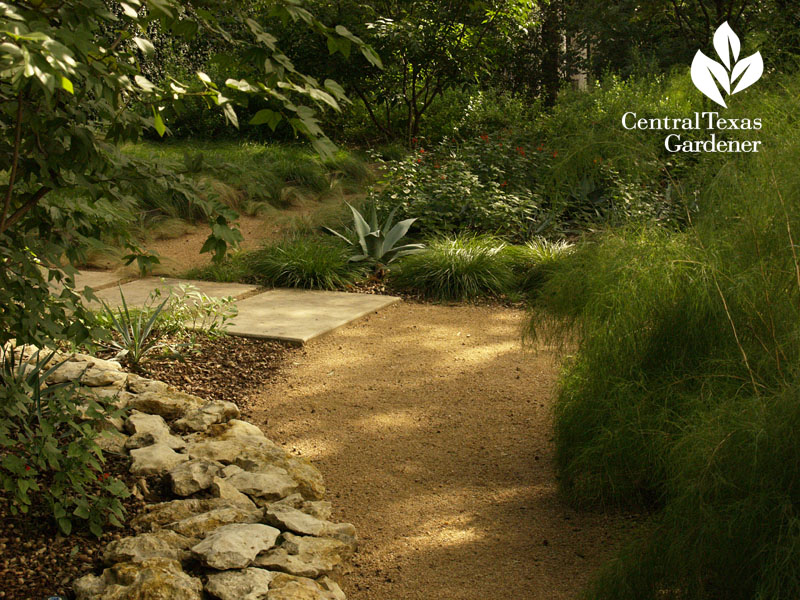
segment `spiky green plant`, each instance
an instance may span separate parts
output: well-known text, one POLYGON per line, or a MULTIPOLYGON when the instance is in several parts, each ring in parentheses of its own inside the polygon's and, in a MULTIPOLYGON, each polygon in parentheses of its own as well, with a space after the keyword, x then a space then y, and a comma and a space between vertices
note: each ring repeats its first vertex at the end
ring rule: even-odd
POLYGON ((369 223, 357 209, 348 203, 353 215, 353 224, 354 236, 348 237, 328 227, 322 227, 325 231, 347 242, 359 252, 348 259, 352 262, 368 262, 379 268, 388 265, 399 258, 421 252, 424 248, 423 244, 414 243, 397 246, 398 242, 407 234, 410 227, 418 219, 412 218, 401 221, 393 226, 393 222, 397 209, 392 210, 381 227, 379 224, 376 207, 373 203, 370 208, 369 223))

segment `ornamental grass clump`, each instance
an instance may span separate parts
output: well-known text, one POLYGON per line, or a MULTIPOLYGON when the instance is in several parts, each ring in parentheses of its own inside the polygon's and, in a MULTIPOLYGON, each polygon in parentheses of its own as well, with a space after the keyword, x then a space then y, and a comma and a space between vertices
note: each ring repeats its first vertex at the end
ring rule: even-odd
POLYGON ((424 251, 402 259, 390 272, 390 285, 398 289, 416 292, 426 297, 441 301, 470 300, 486 296, 500 296, 512 291, 515 281, 514 274, 502 253, 507 244, 492 237, 463 235, 433 240, 424 251))
POLYGON ((675 182, 675 190, 687 189, 687 226, 682 231, 652 224, 604 233, 560 262, 542 286, 530 324, 532 333, 576 333, 579 344, 562 377, 554 414, 557 463, 563 492, 575 505, 644 509, 652 516, 628 546, 602 570, 585 597, 598 600, 687 599, 765 600, 800 597, 800 373, 800 174, 796 168, 800 145, 798 77, 794 76, 744 98, 727 113, 732 117, 760 114, 773 126, 758 133, 769 151, 762 154, 703 156, 675 182))
POLYGON ((341 289, 351 285, 364 276, 365 272, 363 267, 349 260, 350 250, 342 244, 327 238, 315 237, 299 237, 266 246, 246 256, 249 274, 247 280, 270 286, 330 290, 341 289))

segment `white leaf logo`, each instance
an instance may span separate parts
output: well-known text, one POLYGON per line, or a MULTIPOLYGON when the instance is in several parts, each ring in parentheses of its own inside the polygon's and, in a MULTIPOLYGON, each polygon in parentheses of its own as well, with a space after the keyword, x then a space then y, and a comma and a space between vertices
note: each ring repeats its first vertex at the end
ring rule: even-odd
POLYGON ((716 31, 713 40, 715 51, 721 60, 722 64, 708 57, 701 51, 697 52, 692 63, 691 72, 692 81, 699 90, 713 101, 727 108, 725 101, 719 87, 727 94, 735 94, 745 89, 759 80, 763 73, 763 60, 759 52, 738 61, 742 43, 726 21, 716 31), (730 88, 735 84, 734 90, 730 88))

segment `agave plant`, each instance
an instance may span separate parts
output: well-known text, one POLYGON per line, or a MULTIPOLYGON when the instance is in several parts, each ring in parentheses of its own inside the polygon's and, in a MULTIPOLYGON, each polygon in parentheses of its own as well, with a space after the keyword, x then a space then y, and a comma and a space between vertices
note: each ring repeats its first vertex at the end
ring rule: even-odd
POLYGON ((123 360, 133 367, 137 367, 145 356, 152 351, 167 347, 166 343, 161 342, 159 336, 155 335, 156 324, 170 298, 165 298, 159 305, 152 309, 146 306, 144 310, 139 310, 132 314, 120 286, 120 294, 122 305, 118 310, 118 315, 104 302, 102 303, 105 315, 110 322, 112 330, 118 334, 119 339, 113 339, 104 343, 118 352, 113 359, 123 360))
POLYGON ((379 226, 376 207, 372 204, 369 216, 369 223, 359 211, 348 203, 354 218, 354 229, 357 239, 353 240, 342 234, 325 226, 326 231, 344 240, 349 244, 361 252, 348 258, 352 262, 371 262, 378 266, 384 266, 403 256, 418 253, 425 248, 423 244, 406 244, 397 246, 398 242, 405 236, 416 218, 412 218, 401 221, 392 226, 396 208, 392 210, 383 225, 379 226))

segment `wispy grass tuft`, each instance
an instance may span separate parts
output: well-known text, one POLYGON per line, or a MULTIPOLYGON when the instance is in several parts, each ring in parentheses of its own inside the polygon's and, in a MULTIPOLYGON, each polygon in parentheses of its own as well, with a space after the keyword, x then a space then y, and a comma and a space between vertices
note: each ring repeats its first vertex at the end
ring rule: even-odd
POLYGON ((517 279, 515 289, 526 296, 530 296, 538 292, 540 287, 561 261, 575 250, 575 245, 562 240, 552 241, 542 238, 535 238, 524 245, 518 246, 508 246, 503 253, 517 279))
POLYGON ((760 116, 771 126, 750 134, 764 141, 764 153, 745 155, 704 155, 672 175, 674 193, 690 197, 687 226, 682 232, 650 225, 604 233, 558 262, 543 284, 530 325, 531 335, 553 331, 553 323, 578 334, 579 348, 562 377, 555 414, 557 461, 564 494, 578 506, 644 506, 655 512, 649 526, 603 570, 585 596, 597 600, 783 599, 800 597, 800 327, 800 267, 796 250, 800 233, 800 122, 800 78, 795 75, 736 98, 726 117, 760 116))

